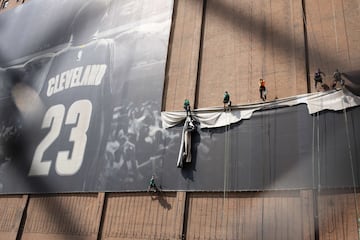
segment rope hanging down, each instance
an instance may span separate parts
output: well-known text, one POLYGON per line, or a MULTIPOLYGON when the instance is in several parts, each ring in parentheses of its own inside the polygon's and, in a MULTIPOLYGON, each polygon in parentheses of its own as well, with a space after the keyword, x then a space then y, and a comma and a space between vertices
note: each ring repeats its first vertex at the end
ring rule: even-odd
POLYGON ((224 156, 224 169, 223 190, 223 203, 222 210, 223 208, 222 217, 223 233, 225 237, 227 232, 226 230, 227 228, 226 222, 227 224, 226 217, 227 217, 226 212, 226 205, 225 207, 226 199, 226 194, 228 186, 228 173, 229 169, 230 151, 230 133, 229 135, 230 129, 230 124, 229 116, 231 113, 231 109, 227 108, 225 113, 226 115, 226 119, 225 134, 224 145, 225 143, 224 156))
POLYGON ((344 114, 345 128, 347 140, 347 144, 349 156, 351 171, 352 177, 352 181, 354 194, 354 198, 356 214, 356 219, 358 231, 358 239, 360 239, 360 222, 358 205, 357 198, 357 193, 355 177, 353 160, 352 153, 350 138, 348 122, 347 113, 346 109, 344 107, 343 112, 344 114))
POLYGON ((230 157, 230 137, 229 133, 230 129, 230 124, 229 117, 230 111, 229 109, 226 113, 227 125, 226 123, 225 130, 225 139, 224 160, 224 180, 223 184, 224 188, 223 190, 224 200, 226 196, 227 187, 228 183, 228 168, 230 157))
MULTIPOLYGON (((321 68, 325 67, 327 73, 329 70, 328 64, 325 64, 320 51, 320 45, 318 42, 315 31, 313 25, 310 20, 310 18, 309 17, 309 21, 306 17, 305 9, 303 7, 303 13, 302 11, 303 17, 303 22, 306 28, 310 32, 312 36, 308 35, 313 39, 314 45, 314 50, 310 52, 315 53, 315 56, 312 57, 313 60, 314 58, 317 65, 316 68, 321 68)), ((320 7, 318 4, 318 9, 317 13, 321 13, 320 7)), ((320 23, 322 27, 321 15, 320 18, 320 23)), ((313 76, 309 76, 310 78, 313 76)))

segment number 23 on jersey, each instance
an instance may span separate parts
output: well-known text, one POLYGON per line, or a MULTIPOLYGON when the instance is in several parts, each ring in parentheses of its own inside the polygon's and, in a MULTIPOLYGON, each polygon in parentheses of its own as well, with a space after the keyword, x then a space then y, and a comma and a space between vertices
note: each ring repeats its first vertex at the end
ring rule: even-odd
POLYGON ((50 171, 51 164, 55 160, 55 170, 58 175, 65 176, 73 175, 77 173, 81 167, 84 157, 87 140, 87 130, 88 132, 92 111, 92 103, 88 100, 85 99, 74 102, 69 108, 67 112, 63 104, 54 105, 48 109, 44 116, 42 124, 42 129, 49 129, 48 133, 44 137, 36 148, 28 176, 47 176, 50 171), (60 135, 63 125, 75 125, 71 129, 68 141, 73 143, 72 149, 66 150, 58 151, 55 159, 43 159, 45 151, 49 148, 60 135))

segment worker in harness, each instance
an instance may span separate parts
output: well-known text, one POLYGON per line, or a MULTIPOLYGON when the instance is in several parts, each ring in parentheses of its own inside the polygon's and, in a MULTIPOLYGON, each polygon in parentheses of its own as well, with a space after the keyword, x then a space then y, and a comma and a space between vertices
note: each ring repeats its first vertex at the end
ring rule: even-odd
POLYGON ((264 101, 266 101, 266 93, 267 95, 265 84, 265 80, 261 78, 260 78, 259 82, 259 86, 260 98, 264 101))
POLYGON ((334 80, 332 85, 332 89, 335 89, 338 82, 339 82, 341 86, 344 86, 344 81, 341 76, 342 75, 337 68, 336 70, 333 74, 333 76, 334 80))
POLYGON ((183 106, 186 112, 186 115, 189 116, 191 114, 190 103, 188 99, 185 99, 184 101, 184 105, 183 106))
POLYGON ((157 192, 158 189, 155 183, 155 179, 153 175, 152 174, 151 180, 150 178, 148 189, 147 191, 149 192, 151 189, 153 192, 157 192))
POLYGON ((228 92, 229 91, 225 91, 223 99, 224 109, 224 111, 231 106, 230 95, 228 92))
POLYGON ((315 87, 317 90, 317 84, 320 83, 321 87, 323 82, 322 79, 322 74, 325 78, 325 74, 322 72, 321 71, 319 67, 316 72, 314 74, 315 87))

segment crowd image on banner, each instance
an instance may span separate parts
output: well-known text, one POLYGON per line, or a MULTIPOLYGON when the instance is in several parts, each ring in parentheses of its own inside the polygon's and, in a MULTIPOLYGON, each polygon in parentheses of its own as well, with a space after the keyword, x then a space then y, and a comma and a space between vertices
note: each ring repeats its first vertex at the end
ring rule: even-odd
POLYGON ((156 174, 161 168, 164 160, 164 151, 172 151, 173 147, 178 145, 178 141, 180 137, 180 133, 174 133, 162 128, 160 115, 157 109, 158 104, 154 102, 146 102, 139 106, 132 103, 125 106, 120 106, 115 108, 111 126, 110 134, 107 141, 105 153, 105 163, 99 181, 100 186, 109 187, 113 185, 126 184, 131 186, 132 183, 146 182, 150 176, 156 174))

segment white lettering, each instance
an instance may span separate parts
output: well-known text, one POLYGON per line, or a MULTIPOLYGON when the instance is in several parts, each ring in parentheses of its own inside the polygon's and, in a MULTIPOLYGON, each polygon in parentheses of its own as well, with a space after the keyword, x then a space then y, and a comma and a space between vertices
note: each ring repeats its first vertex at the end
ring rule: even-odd
POLYGON ((85 73, 81 82, 82 82, 82 85, 94 85, 95 80, 97 71, 98 71, 98 65, 90 65, 86 67, 85 73))
POLYGON ((84 86, 85 85, 89 85, 87 84, 91 69, 91 65, 87 65, 89 66, 86 66, 84 73, 80 82, 80 85, 84 86))
POLYGON ((71 87, 81 86, 80 85, 80 81, 83 68, 84 67, 80 67, 73 69, 73 72, 71 80, 71 87))
POLYGON ((68 89, 70 86, 72 77, 74 70, 74 69, 67 71, 65 82, 64 89, 68 89))
POLYGON ((105 75, 107 69, 107 65, 104 64, 100 65, 92 65, 82 66, 65 71, 53 77, 48 80, 47 97, 53 96, 52 95, 70 88, 84 86, 96 86, 100 85, 105 75))
POLYGON ((47 96, 49 97, 53 94, 54 90, 55 78, 51 78, 48 82, 47 96))
POLYGON ((100 85, 103 78, 105 74, 107 66, 105 65, 99 65, 99 70, 97 74, 97 76, 95 80, 95 85, 100 85))
POLYGON ((65 71, 67 72, 63 72, 60 76, 59 84, 57 86, 57 90, 55 91, 59 92, 63 90, 64 90, 64 86, 69 74, 69 71, 65 71))
POLYGON ((54 94, 58 92, 59 78, 61 76, 57 75, 56 75, 55 79, 54 90, 53 92, 54 94))

